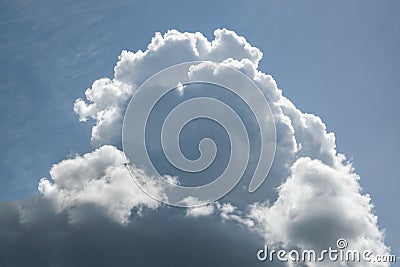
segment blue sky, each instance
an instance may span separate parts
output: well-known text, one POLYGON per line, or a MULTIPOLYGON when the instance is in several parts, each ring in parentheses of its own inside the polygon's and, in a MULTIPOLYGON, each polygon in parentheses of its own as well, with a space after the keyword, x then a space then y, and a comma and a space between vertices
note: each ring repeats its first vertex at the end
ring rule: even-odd
POLYGON ((22 199, 38 194, 37 185, 39 179, 47 175, 51 165, 74 153, 84 153, 93 150, 89 144, 91 125, 80 123, 72 109, 73 102, 100 76, 112 77, 114 65, 122 49, 134 51, 144 49, 156 31, 164 32, 172 27, 181 31, 200 32, 212 40, 214 29, 223 27, 236 31, 264 53, 259 69, 273 75, 284 94, 303 111, 319 115, 330 130, 335 133, 339 151, 352 158, 357 172, 362 177, 361 184, 364 192, 371 195, 382 228, 387 229, 386 240, 396 254, 400 247, 398 192, 399 184, 397 166, 400 132, 400 124, 398 113, 400 65, 400 19, 398 15, 400 4, 396 1, 338 1, 326 3, 319 1, 259 1, 226 3, 221 1, 190 3, 183 1, 168 1, 156 3, 123 1, 116 4, 106 1, 87 1, 83 3, 68 1, 0 1, 0 78, 0 88, 1 153, 0 199, 4 201, 22 199))

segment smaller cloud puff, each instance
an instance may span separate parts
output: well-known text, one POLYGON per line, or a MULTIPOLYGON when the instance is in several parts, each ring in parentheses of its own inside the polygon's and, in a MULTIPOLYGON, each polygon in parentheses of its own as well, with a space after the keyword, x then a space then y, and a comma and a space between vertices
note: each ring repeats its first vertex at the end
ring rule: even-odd
MULTIPOLYGON (((82 219, 81 217, 86 215, 76 208, 81 205, 90 204, 98 207, 113 220, 123 224, 127 223, 133 209, 139 211, 144 207, 155 209, 160 204, 144 193, 136 184, 130 175, 125 163, 125 157, 123 153, 113 146, 103 146, 90 153, 70 159, 64 160, 54 165, 50 171, 51 180, 45 178, 41 179, 38 188, 45 198, 51 202, 59 212, 67 210, 71 221, 82 219)), ((145 175, 138 170, 133 170, 133 174, 140 179, 145 175)), ((158 190, 156 184, 151 184, 154 190, 158 190)), ((147 183, 151 183, 151 179, 147 179, 147 183)))

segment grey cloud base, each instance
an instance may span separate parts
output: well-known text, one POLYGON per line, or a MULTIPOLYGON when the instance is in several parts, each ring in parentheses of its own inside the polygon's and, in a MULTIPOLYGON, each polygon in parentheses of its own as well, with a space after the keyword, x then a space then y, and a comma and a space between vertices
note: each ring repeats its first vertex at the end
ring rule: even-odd
POLYGON ((5 267, 12 266, 27 266, 31 267, 48 266, 186 266, 258 266, 254 252, 263 245, 262 240, 247 228, 241 225, 230 223, 222 223, 218 220, 204 217, 188 218, 184 216, 183 210, 165 207, 156 211, 147 211, 140 217, 132 216, 128 225, 122 225, 112 220, 100 209, 94 205, 87 204, 80 206, 79 211, 87 215, 83 221, 73 223, 69 221, 67 212, 56 213, 51 203, 41 198, 28 200, 23 203, 0 204, 0 264, 5 267))

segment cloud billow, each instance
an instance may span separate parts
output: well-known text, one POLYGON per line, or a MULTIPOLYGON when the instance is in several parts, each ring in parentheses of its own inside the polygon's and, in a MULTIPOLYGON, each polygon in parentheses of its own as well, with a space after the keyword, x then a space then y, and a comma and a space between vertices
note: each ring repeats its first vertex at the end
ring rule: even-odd
MULTIPOLYGON (((114 69, 114 78, 99 78, 85 93, 85 99, 76 99, 74 109, 81 121, 94 120, 91 142, 95 150, 84 155, 56 163, 50 171, 51 179, 43 178, 39 184, 40 197, 17 203, 4 203, 0 205, 1 245, 0 259, 8 266, 109 266, 116 259, 122 265, 127 262, 141 266, 159 266, 163 263, 188 266, 258 266, 255 253, 265 242, 274 247, 313 249, 319 250, 333 245, 338 238, 345 238, 352 249, 368 249, 377 254, 388 253, 389 249, 384 243, 384 234, 379 228, 370 197, 360 193, 359 177, 344 156, 336 151, 335 137, 333 133, 328 133, 325 125, 318 116, 303 113, 289 100, 284 96, 272 77, 257 68, 263 53, 233 31, 219 29, 214 32, 215 40, 209 41, 200 33, 182 33, 172 29, 163 35, 156 33, 145 51, 123 51, 114 69), (267 180, 261 188, 251 197, 244 189, 249 181, 243 181, 229 194, 218 202, 202 207, 184 210, 161 205, 141 191, 131 178, 124 164, 124 156, 121 150, 121 136, 123 116, 130 99, 142 82, 161 69, 179 63, 198 60, 207 60, 228 65, 244 73, 257 84, 267 99, 276 124, 277 142, 275 160, 267 180), (27 251, 26 259, 34 264, 30 265, 19 256, 22 251, 27 251)), ((133 169, 133 175, 139 179, 146 179, 146 175, 139 169, 133 169)), ((162 195, 157 184, 149 180, 147 187, 162 195)), ((291 266, 277 262, 275 266, 291 266)), ((359 266, 375 266, 364 263, 359 266)))

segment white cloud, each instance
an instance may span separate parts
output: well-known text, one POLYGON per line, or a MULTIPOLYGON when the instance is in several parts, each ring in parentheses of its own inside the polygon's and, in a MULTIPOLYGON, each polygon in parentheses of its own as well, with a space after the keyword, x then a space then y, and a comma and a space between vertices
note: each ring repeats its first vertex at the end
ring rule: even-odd
MULTIPOLYGON (((384 243, 382 234, 377 227, 377 218, 373 213, 369 195, 360 195, 359 177, 351 171, 350 166, 343 166, 339 168, 333 168, 319 161, 308 158, 299 158, 291 168, 291 175, 279 189, 279 196, 276 202, 272 204, 264 203, 256 203, 251 207, 248 217, 256 221, 257 229, 271 245, 290 247, 299 247, 305 249, 325 249, 329 246, 335 247, 336 241, 340 238, 345 238, 349 245, 349 249, 356 249, 360 251, 369 250, 373 251, 375 255, 389 252, 384 243)), ((363 266, 375 266, 369 264, 364 263, 363 266)))
MULTIPOLYGON (((380 254, 389 250, 384 244, 383 234, 379 229, 376 216, 374 216, 370 196, 360 194, 359 178, 348 164, 344 155, 337 153, 334 134, 327 132, 325 125, 319 117, 301 112, 291 101, 284 97, 273 78, 257 68, 262 55, 259 49, 253 47, 242 37, 231 31, 224 29, 214 31, 215 39, 210 42, 200 33, 181 33, 175 30, 169 31, 163 35, 156 33, 146 51, 123 51, 114 69, 114 78, 95 81, 85 94, 87 100, 77 99, 73 108, 83 122, 93 118, 96 123, 92 131, 92 144, 97 147, 106 144, 120 144, 123 114, 130 98, 139 85, 152 74, 164 68, 181 62, 197 60, 208 60, 225 63, 244 72, 260 87, 269 101, 276 125, 278 138, 275 162, 269 180, 275 180, 275 185, 283 184, 278 188, 278 199, 269 199, 261 194, 264 200, 253 204, 250 211, 241 210, 228 203, 222 205, 218 204, 187 210, 187 216, 194 216, 218 214, 222 220, 233 220, 256 230, 271 244, 279 244, 284 246, 320 249, 332 245, 338 237, 346 238, 354 248, 372 250, 380 254)), ((123 153, 112 147, 107 146, 87 155, 70 160, 63 161, 53 167, 51 173, 54 183, 44 180, 40 182, 39 188, 46 198, 52 199, 60 209, 66 209, 82 203, 89 202, 104 208, 110 216, 121 222, 126 222, 133 207, 143 205, 153 208, 158 206, 135 186, 122 166, 123 160, 123 153)))
MULTIPOLYGON (((82 205, 91 204, 100 208, 112 219, 123 224, 127 223, 131 214, 132 209, 136 208, 139 212, 142 207, 154 208, 158 207, 158 202, 146 195, 135 183, 129 173, 128 168, 124 165, 125 159, 123 153, 116 148, 111 146, 103 146, 94 151, 85 155, 62 161, 54 165, 50 172, 52 180, 45 179, 41 179, 38 188, 45 198, 51 201, 59 212, 67 210, 70 216, 71 221, 79 220, 86 214, 81 214, 78 208, 82 205)), ((138 170, 134 170, 134 175, 139 178, 145 175, 138 170)), ((153 190, 158 190, 156 184, 151 184, 153 190)))
POLYGON ((91 88, 87 89, 84 95, 89 102, 87 105, 82 99, 76 99, 74 106, 74 110, 79 116, 80 121, 85 121, 90 118, 96 120, 96 124, 93 128, 91 141, 94 146, 99 146, 105 143, 109 144, 114 143, 120 136, 120 131, 117 131, 122 128, 123 110, 124 106, 131 96, 132 94, 131 87, 116 80, 111 80, 107 78, 103 78, 94 82, 91 88))
POLYGON ((217 203, 216 205, 218 209, 219 213, 220 218, 221 217, 222 221, 235 221, 241 224, 245 225, 251 229, 252 229, 254 225, 254 221, 253 220, 249 218, 245 218, 242 211, 238 209, 234 206, 232 204, 228 203, 221 204, 217 203))
POLYGON ((207 216, 213 214, 214 210, 214 208, 213 204, 209 204, 203 206, 188 208, 186 211, 186 216, 188 217, 192 217, 207 216))
POLYGON ((92 144, 97 147, 103 144, 114 144, 120 141, 123 115, 128 101, 134 92, 141 83, 155 73, 166 67, 182 62, 198 60, 210 60, 218 62, 231 58, 238 60, 246 59, 256 66, 263 55, 257 48, 253 47, 242 37, 240 37, 234 32, 223 29, 214 31, 215 38, 211 43, 200 33, 181 33, 175 30, 171 30, 163 35, 157 32, 144 52, 140 50, 134 53, 129 51, 123 51, 119 57, 119 60, 114 69, 115 73, 112 80, 105 78, 100 79, 94 82, 91 88, 87 89, 85 93, 87 103, 81 99, 76 100, 74 106, 74 111, 78 114, 81 121, 85 121, 90 118, 95 120, 97 124, 93 127, 92 134, 92 144))

